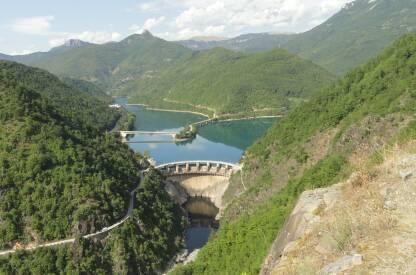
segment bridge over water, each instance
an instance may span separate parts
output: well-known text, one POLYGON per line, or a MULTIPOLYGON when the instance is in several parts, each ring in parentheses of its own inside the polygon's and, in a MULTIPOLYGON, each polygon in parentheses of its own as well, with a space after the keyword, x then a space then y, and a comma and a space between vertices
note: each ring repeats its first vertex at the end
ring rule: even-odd
POLYGON ((125 138, 129 135, 151 135, 168 136, 174 136, 178 133, 174 132, 170 132, 154 131, 120 131, 120 135, 124 138, 125 138))
POLYGON ((119 131, 120 135, 122 139, 122 142, 127 143, 160 143, 175 142, 179 142, 187 140, 185 139, 180 139, 176 138, 176 137, 178 133, 174 132, 151 131, 119 131), (169 140, 165 140, 145 141, 131 141, 127 140, 128 136, 135 136, 138 135, 159 136, 168 136, 172 138, 169 140))

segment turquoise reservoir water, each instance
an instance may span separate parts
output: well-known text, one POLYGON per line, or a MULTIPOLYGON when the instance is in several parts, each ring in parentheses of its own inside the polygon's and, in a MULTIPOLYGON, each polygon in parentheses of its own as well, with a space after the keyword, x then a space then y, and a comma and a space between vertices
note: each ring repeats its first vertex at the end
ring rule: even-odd
MULTIPOLYGON (((245 149, 249 146, 257 139, 262 136, 265 132, 277 119, 261 119, 226 122, 208 125, 201 128, 197 137, 190 142, 184 143, 166 143, 172 138, 167 136, 151 135, 138 135, 129 139, 133 142, 143 142, 130 144, 131 148, 136 151, 142 153, 146 152, 159 164, 187 160, 214 160, 235 163, 239 161, 245 149)), ((135 130, 149 131, 178 132, 184 125, 206 119, 206 118, 197 114, 156 111, 148 110, 142 106, 126 106, 127 109, 135 114, 137 118, 135 125, 135 130)), ((121 103, 124 101, 117 101, 121 103)))

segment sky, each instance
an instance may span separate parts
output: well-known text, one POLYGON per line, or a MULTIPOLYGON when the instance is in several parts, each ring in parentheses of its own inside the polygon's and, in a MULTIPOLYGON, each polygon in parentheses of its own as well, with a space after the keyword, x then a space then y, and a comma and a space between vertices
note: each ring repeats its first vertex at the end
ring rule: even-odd
POLYGON ((13 54, 25 54, 37 51, 46 51, 53 47, 61 45, 68 39, 78 39, 95 43, 105 43, 111 41, 119 41, 132 34, 148 30, 157 36, 169 40, 180 40, 200 36, 209 36, 232 37, 246 33, 268 32, 277 33, 293 33, 306 31, 320 24, 341 9, 349 0, 69 0, 1 0, 2 14, 0 18, 0 53, 13 54))

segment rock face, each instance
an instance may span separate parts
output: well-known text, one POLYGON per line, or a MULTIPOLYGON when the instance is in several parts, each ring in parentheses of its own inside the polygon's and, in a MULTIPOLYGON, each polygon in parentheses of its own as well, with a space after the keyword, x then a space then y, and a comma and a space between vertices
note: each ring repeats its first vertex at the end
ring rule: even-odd
POLYGON ((412 178, 416 172, 416 155, 410 155, 400 160, 400 162, 398 164, 397 170, 397 174, 400 176, 403 181, 406 181, 412 178))
POLYGON ((260 274, 271 274, 273 268, 280 260, 283 257, 293 249, 297 244, 297 240, 302 236, 306 234, 312 229, 314 224, 320 220, 319 212, 329 210, 334 205, 341 194, 341 189, 342 185, 338 184, 328 188, 318 189, 304 192, 299 199, 299 200, 291 215, 281 231, 278 237, 273 244, 268 256, 265 261, 260 274))
POLYGON ((64 45, 67 47, 73 48, 77 48, 81 47, 85 45, 90 45, 90 43, 82 41, 82 40, 75 39, 71 39, 67 41, 66 41, 64 45))
POLYGON ((339 273, 350 269, 354 267, 354 266, 361 265, 363 261, 363 259, 362 255, 358 254, 352 254, 354 255, 345 256, 334 262, 324 267, 319 273, 321 275, 330 275, 339 274, 339 273))
POLYGON ((291 216, 275 243, 262 270, 262 274, 408 274, 416 274, 416 217, 416 160, 416 141, 412 140, 409 144, 398 146, 385 155, 383 162, 375 166, 363 167, 360 163, 356 166, 357 172, 352 174, 348 180, 341 184, 341 188, 336 186, 328 188, 329 192, 321 190, 307 192, 302 195, 291 216), (334 192, 337 188, 340 192, 339 196, 334 192), (269 267, 275 264, 271 272, 269 267))
POLYGON ((184 188, 178 183, 170 181, 167 181, 165 185, 165 189, 166 191, 170 196, 177 204, 182 205, 188 200, 189 196, 184 188))

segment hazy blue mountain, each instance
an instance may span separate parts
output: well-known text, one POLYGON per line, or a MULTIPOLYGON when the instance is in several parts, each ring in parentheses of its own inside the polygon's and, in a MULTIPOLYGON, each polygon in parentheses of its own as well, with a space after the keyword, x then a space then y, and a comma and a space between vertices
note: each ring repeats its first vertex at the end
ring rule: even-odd
POLYGON ((245 34, 234 38, 222 40, 218 41, 218 40, 213 41, 195 40, 194 39, 188 40, 176 41, 180 44, 194 50, 202 50, 209 49, 217 47, 221 47, 233 50, 249 52, 267 51, 268 50, 281 47, 295 36, 292 34, 281 34, 259 33, 255 33, 251 34, 245 34))

